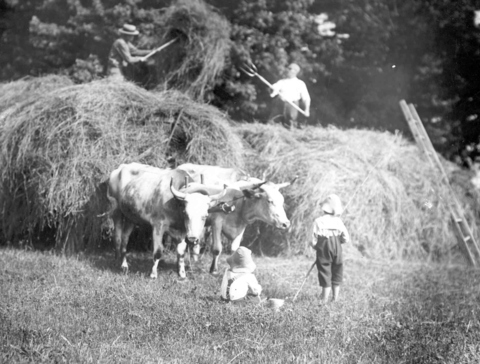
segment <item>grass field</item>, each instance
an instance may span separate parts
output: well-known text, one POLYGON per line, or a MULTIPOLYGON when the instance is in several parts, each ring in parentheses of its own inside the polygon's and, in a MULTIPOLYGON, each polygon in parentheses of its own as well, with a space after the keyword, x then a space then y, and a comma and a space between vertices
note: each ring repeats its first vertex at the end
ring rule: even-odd
MULTIPOLYGON (((286 298, 285 304, 278 313, 262 305, 236 306, 219 301, 220 278, 207 274, 210 258, 206 256, 189 272, 187 281, 179 281, 174 270, 174 256, 166 257, 157 281, 147 278, 152 264, 149 255, 139 255, 131 259, 131 272, 127 275, 120 274, 111 255, 66 258, 44 253, 3 248, 0 252, 0 363, 7 363, 210 363, 480 363, 480 324, 478 320, 480 296, 480 271, 457 265, 444 266, 407 263, 376 262, 360 259, 347 262, 345 283, 340 302, 323 306, 319 305, 319 290, 316 275, 312 273, 295 303, 291 299, 299 287, 311 263, 307 258, 256 258, 258 279, 264 288, 264 297, 286 298)), ((224 256, 221 267, 225 267, 224 256)))

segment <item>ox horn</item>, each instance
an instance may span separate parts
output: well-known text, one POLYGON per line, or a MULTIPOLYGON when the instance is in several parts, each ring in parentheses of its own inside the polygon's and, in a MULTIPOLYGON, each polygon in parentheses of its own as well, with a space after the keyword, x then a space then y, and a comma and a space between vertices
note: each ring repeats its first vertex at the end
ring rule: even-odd
POLYGON ((224 185, 224 189, 220 193, 213 195, 211 195, 209 196, 212 201, 217 201, 225 196, 227 191, 227 187, 228 186, 224 185))
POLYGON ((173 179, 172 177, 170 185, 170 189, 172 193, 175 198, 182 201, 185 200, 186 196, 186 193, 181 192, 176 189, 173 185, 173 179))
POLYGON ((253 185, 251 189, 254 190, 259 188, 263 185, 267 183, 267 181, 263 181, 263 182, 253 185))
POLYGON ((277 190, 278 189, 281 189, 288 186, 293 184, 298 178, 298 175, 296 176, 292 179, 292 181, 279 184, 276 185, 277 190))

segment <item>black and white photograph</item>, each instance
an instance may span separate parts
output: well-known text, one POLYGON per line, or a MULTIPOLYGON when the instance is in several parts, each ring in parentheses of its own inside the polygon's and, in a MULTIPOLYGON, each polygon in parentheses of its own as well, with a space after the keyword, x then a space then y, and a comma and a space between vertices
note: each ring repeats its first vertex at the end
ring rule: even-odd
POLYGON ((181 364, 480 364, 480 0, 0 0, 0 363, 181 364))

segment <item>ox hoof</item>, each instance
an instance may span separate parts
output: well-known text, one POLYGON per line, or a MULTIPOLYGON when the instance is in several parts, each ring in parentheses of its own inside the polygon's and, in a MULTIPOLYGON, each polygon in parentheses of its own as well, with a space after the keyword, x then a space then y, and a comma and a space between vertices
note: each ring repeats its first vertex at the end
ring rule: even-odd
POLYGON ((157 279, 157 274, 151 273, 150 276, 150 278, 154 280, 157 279))
POLYGON ((210 271, 210 274, 214 276, 218 276, 219 274, 218 270, 213 270, 215 271, 210 271))

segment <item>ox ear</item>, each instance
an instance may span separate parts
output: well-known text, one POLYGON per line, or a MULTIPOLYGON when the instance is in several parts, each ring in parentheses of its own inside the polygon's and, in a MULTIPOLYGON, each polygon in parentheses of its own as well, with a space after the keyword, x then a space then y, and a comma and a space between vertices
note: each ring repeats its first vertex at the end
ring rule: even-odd
POLYGON ((181 192, 176 189, 173 185, 173 179, 172 177, 170 185, 170 189, 174 197, 178 200, 184 201, 186 197, 186 193, 181 192))
POLYGON ((277 185, 275 187, 279 190, 283 188, 293 184, 298 178, 298 176, 295 176, 292 181, 279 184, 275 184, 277 185))
POLYGON ((254 198, 258 199, 261 198, 261 193, 257 192, 252 188, 253 189, 246 189, 242 190, 243 193, 246 198, 250 199, 254 198))

